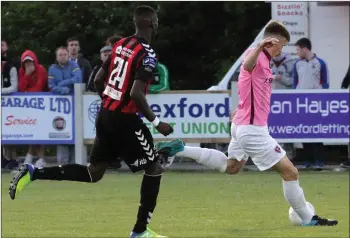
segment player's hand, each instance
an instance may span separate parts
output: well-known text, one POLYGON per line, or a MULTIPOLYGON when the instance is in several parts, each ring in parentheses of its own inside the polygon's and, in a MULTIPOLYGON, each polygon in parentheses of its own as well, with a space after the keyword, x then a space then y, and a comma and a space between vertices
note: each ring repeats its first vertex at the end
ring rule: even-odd
POLYGON ((269 48, 273 46, 278 44, 279 42, 279 40, 275 38, 269 37, 268 37, 264 39, 259 43, 259 47, 262 49, 266 47, 267 48, 269 48))
POLYGON ((167 136, 173 132, 173 128, 170 125, 170 124, 164 122, 160 122, 156 128, 158 132, 165 136, 167 136))

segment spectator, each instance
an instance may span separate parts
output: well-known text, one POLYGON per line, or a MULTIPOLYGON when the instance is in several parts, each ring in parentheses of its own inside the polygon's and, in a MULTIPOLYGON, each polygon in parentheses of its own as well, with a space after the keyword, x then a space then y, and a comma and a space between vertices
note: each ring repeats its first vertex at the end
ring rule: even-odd
POLYGON ((3 56, 7 57, 8 46, 6 41, 3 39, 1 41, 1 54, 2 58, 3 56))
MULTIPOLYGON (((112 51, 112 45, 117 41, 121 39, 123 37, 114 36, 109 38, 108 38, 107 42, 111 43, 110 44, 106 46, 103 47, 100 51, 100 62, 95 66, 91 75, 90 76, 90 77, 87 89, 88 91, 97 92, 94 85, 94 80, 95 76, 101 67, 104 62, 108 59, 108 57, 112 51)), ((111 168, 117 169, 121 168, 121 161, 120 159, 116 159, 114 163, 114 164, 111 165, 111 168)))
POLYGON ((3 50, 7 50, 7 44, 5 45, 4 46, 2 41, 1 54, 2 52, 1 59, 2 66, 1 73, 1 90, 2 94, 8 94, 19 91, 18 90, 18 77, 16 68, 12 65, 11 61, 8 61, 6 54, 5 52, 3 55, 3 50))
POLYGON ((112 50, 112 47, 110 46, 104 46, 100 51, 100 59, 96 66, 94 68, 90 76, 87 87, 87 91, 96 92, 97 92, 94 85, 94 80, 95 76, 101 67, 104 62, 106 61, 112 50))
POLYGON ((293 71, 294 65, 296 60, 292 56, 291 54, 283 52, 281 52, 281 54, 273 58, 271 62, 271 68, 273 75, 273 80, 272 85, 273 89, 292 89, 293 81, 293 71))
MULTIPOLYGON (((283 89, 292 89, 293 81, 293 69, 295 61, 291 54, 282 52, 277 56, 275 57, 271 60, 271 68, 273 75, 272 87, 274 90, 283 89)), ((287 153, 288 158, 292 160, 295 156, 293 143, 280 144, 287 153)))
MULTIPOLYGON (((350 90, 350 66, 349 66, 346 74, 343 80, 341 87, 344 89, 349 88, 350 90)), ((348 158, 347 160, 342 162, 340 165, 342 167, 346 168, 350 168, 350 143, 349 141, 348 148, 348 158)))
POLYGON ((158 62, 157 67, 157 72, 154 76, 154 79, 149 87, 149 93, 158 93, 162 91, 169 90, 170 90, 169 83, 169 75, 166 66, 158 62))
POLYGON ((8 52, 8 46, 7 41, 6 41, 3 36, 1 43, 1 57, 7 60, 4 61, 11 63, 10 64, 14 67, 15 67, 17 71, 17 75, 18 75, 20 66, 20 60, 16 58, 12 59, 9 57, 8 52))
MULTIPOLYGON (((59 47, 56 51, 56 57, 57 63, 50 66, 49 71, 49 88, 55 93, 64 95, 69 94, 74 92, 74 83, 82 83, 82 73, 80 69, 78 64, 74 61, 70 61, 68 54, 68 49, 64 47, 59 47)), ((65 164, 69 162, 70 148, 69 146, 58 145, 57 148, 57 161, 61 164, 65 164)))
POLYGON ((350 64, 347 71, 347 72, 342 82, 341 88, 344 89, 345 89, 349 88, 350 84, 350 64))
POLYGON ((56 51, 56 57, 57 63, 50 66, 49 70, 48 85, 52 92, 64 95, 68 94, 73 93, 74 89, 74 83, 82 83, 82 73, 78 65, 75 61, 69 61, 68 52, 67 48, 63 47, 59 47, 56 51))
MULTIPOLYGON (((312 51, 312 46, 310 40, 306 38, 302 38, 297 41, 296 46, 297 55, 301 58, 296 61, 294 68, 294 74, 293 72, 294 79, 293 88, 300 89, 328 89, 329 87, 327 67, 324 61, 316 56, 312 51)), ((324 147, 322 143, 303 143, 303 147, 306 153, 307 159, 305 163, 305 167, 307 168, 311 166, 313 162, 316 164, 316 168, 319 169, 323 167, 325 156, 325 152, 324 147)))
POLYGON ((122 39, 122 36, 114 35, 110 37, 106 40, 106 45, 109 46, 111 46, 113 49, 113 45, 117 42, 122 39))
MULTIPOLYGON (((4 95, 13 93, 18 91, 18 77, 16 68, 15 68, 11 62, 12 61, 8 61, 7 54, 7 48, 8 50, 7 44, 5 40, 1 40, 1 62, 2 66, 1 71, 1 93, 4 95)), ((13 169, 17 167, 18 166, 18 162, 14 159, 12 155, 14 150, 13 146, 9 145, 7 145, 2 147, 2 159, 1 157, 2 168, 13 169)))
POLYGON ((328 89, 329 87, 328 76, 328 72, 326 64, 322 59, 318 57, 311 51, 312 47, 310 40, 306 38, 302 38, 297 41, 296 45, 297 55, 301 58, 296 61, 294 68, 294 74, 293 72, 294 77, 293 88, 302 89, 328 89))
POLYGON ((80 50, 80 46, 78 38, 72 37, 67 40, 67 44, 69 55, 69 60, 76 62, 79 66, 82 73, 82 83, 88 84, 88 81, 91 74, 92 69, 90 64, 88 60, 84 58, 83 57, 80 53, 79 55, 80 50))
MULTIPOLYGON (((47 82, 48 84, 48 75, 46 69, 41 65, 40 65, 36 56, 33 51, 27 50, 21 55, 21 67, 19 71, 19 92, 43 92, 48 91, 47 82)), ((32 163, 33 158, 35 154, 39 157, 35 165, 37 167, 42 167, 46 165, 44 158, 44 145, 29 145, 29 150, 26 155, 25 159, 25 163, 32 163)))

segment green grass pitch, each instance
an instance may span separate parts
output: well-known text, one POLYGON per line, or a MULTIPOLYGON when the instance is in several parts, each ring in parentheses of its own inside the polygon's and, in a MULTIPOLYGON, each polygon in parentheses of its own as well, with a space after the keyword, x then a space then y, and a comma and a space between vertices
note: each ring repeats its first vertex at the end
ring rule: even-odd
MULTIPOLYGON (((307 198, 315 207, 319 215, 331 218, 338 218, 339 224, 335 227, 295 227, 289 224, 288 211, 289 207, 283 196, 281 178, 273 172, 245 172, 235 176, 226 175, 212 172, 188 172, 182 173, 168 172, 163 177, 162 184, 157 206, 150 226, 155 232, 172 237, 349 237, 349 172, 336 173, 332 172, 302 172, 300 181, 307 198)), ((2 174, 2 237, 128 237, 134 224, 139 200, 139 190, 142 174, 134 175, 130 173, 109 173, 98 184, 89 184, 70 182, 36 181, 29 185, 15 201, 10 200, 7 187, 12 175, 8 174, 2 174)))

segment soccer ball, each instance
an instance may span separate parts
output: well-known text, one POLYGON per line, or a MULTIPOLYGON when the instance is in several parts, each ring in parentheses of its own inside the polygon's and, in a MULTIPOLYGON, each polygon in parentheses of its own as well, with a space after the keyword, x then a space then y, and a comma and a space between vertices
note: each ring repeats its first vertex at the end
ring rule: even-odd
MULTIPOLYGON (((302 224, 302 221, 298 214, 294 211, 292 207, 290 207, 289 210, 289 219, 292 225, 299 226, 303 225, 302 224)), ((311 203, 307 202, 305 203, 307 203, 307 207, 313 211, 315 215, 315 211, 316 212, 314 207, 311 203)))

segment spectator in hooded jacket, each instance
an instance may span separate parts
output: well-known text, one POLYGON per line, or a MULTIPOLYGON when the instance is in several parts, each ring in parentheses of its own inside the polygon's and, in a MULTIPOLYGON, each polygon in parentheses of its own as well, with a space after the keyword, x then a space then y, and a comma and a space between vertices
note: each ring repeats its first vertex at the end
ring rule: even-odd
POLYGON ((73 93, 74 89, 74 83, 82 83, 82 73, 77 63, 69 60, 67 48, 63 47, 59 47, 56 51, 56 57, 57 63, 50 66, 49 70, 48 83, 49 87, 52 92, 64 95, 68 94, 73 93))
MULTIPOLYGON (((48 74, 45 68, 41 65, 40 65, 36 56, 33 51, 27 50, 21 55, 21 66, 19 72, 19 92, 43 92, 47 91, 48 74)), ((32 163, 33 158, 35 154, 39 157, 35 165, 37 167, 42 167, 46 165, 44 158, 44 145, 29 145, 29 150, 26 155, 25 159, 25 163, 32 163)))
POLYGON ((44 92, 48 91, 48 86, 47 88, 48 80, 48 74, 45 68, 39 63, 35 53, 27 49, 21 56, 21 67, 19 71, 19 92, 44 92))

